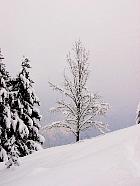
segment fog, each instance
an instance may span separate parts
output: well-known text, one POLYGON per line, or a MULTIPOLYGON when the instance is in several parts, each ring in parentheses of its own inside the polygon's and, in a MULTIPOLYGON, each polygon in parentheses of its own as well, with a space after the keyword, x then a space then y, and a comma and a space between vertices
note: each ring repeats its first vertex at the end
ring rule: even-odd
POLYGON ((80 38, 84 45, 90 52, 90 67, 91 69, 88 86, 91 91, 97 92, 103 96, 104 100, 110 103, 111 109, 106 117, 106 121, 110 124, 111 130, 113 130, 129 126, 135 124, 135 114, 137 105, 140 99, 140 13, 139 9, 140 5, 140 0, 75 0, 67 1, 69 0, 35 0, 16 0, 10 1, 6 0, 1 2, 0 19, 0 45, 5 59, 5 63, 9 72, 14 76, 18 73, 23 55, 24 55, 30 58, 32 67, 32 78, 35 82, 35 89, 41 101, 41 111, 43 116, 42 123, 44 125, 49 123, 57 118, 57 116, 49 114, 48 109, 54 105, 57 98, 57 95, 48 87, 48 80, 61 85, 63 78, 63 74, 66 63, 66 54, 71 50, 73 42, 80 38))

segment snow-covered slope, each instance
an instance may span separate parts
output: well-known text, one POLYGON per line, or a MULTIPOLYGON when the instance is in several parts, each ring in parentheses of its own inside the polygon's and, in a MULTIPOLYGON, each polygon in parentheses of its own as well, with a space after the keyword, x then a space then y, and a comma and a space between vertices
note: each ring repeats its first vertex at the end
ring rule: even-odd
POLYGON ((129 128, 114 132, 110 133, 106 135, 83 141, 75 144, 56 147, 44 150, 33 154, 22 159, 21 166, 17 168, 7 169, 5 168, 3 163, 0 163, 0 186, 140 186, 140 125, 129 127, 129 128))

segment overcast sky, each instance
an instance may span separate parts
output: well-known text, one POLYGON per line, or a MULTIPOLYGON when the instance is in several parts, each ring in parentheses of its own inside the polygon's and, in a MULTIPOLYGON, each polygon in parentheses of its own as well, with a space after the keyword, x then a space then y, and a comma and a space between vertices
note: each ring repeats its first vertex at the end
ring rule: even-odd
POLYGON ((48 80, 61 84, 63 72, 66 65, 65 57, 67 53, 71 48, 74 41, 80 38, 87 49, 90 50, 90 61, 91 71, 89 81, 89 88, 93 91, 98 92, 103 96, 104 100, 110 103, 112 107, 111 110, 106 119, 111 126, 111 129, 117 129, 135 124, 135 117, 136 107, 140 98, 140 0, 64 0, 11 0, 0 0, 0 46, 5 57, 5 62, 8 70, 13 76, 19 71, 21 60, 23 55, 27 56, 31 59, 32 69, 32 75, 33 79, 36 83, 35 87, 42 103, 41 110, 44 118, 42 121, 46 121, 46 124, 55 117, 48 114, 48 109, 55 105, 56 95, 48 86, 48 80))

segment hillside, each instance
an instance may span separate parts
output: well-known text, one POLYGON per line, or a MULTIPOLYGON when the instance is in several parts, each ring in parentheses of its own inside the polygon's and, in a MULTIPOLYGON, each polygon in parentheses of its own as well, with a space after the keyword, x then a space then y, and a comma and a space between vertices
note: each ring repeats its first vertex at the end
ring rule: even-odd
POLYGON ((0 163, 0 186, 140 186, 140 126, 138 125, 124 129, 107 134, 106 135, 87 140, 85 140, 75 144, 67 145, 51 148, 37 152, 22 159, 20 167, 10 169, 6 169, 3 163, 0 163))

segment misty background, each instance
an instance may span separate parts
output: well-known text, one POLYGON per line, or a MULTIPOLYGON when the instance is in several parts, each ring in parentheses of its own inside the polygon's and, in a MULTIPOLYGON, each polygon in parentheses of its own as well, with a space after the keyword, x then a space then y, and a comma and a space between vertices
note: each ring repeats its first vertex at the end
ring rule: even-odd
POLYGON ((66 55, 71 49, 74 41, 80 38, 87 50, 90 50, 90 60, 89 58, 91 72, 89 78, 88 86, 91 91, 99 93, 106 102, 110 103, 111 109, 105 119, 109 123, 111 130, 123 128, 135 124, 136 108, 140 99, 140 12, 140 0, 81 0, 58 0, 35 0, 12 0, 14 1, 5 0, 1 1, 0 16, 0 46, 5 59, 4 61, 10 74, 14 76, 19 72, 23 54, 31 59, 32 71, 31 69, 32 78, 35 82, 35 89, 37 94, 41 101, 41 105, 40 109, 43 116, 42 121, 42 125, 46 125, 56 120, 58 116, 48 112, 49 108, 54 106, 58 97, 56 93, 48 87, 48 80, 61 85, 63 82, 63 75, 66 64, 66 55))

